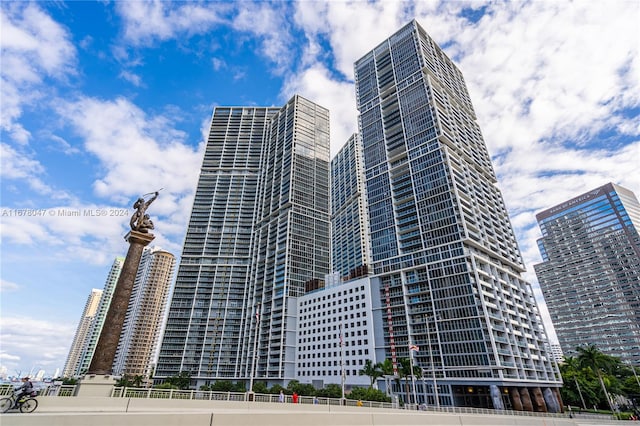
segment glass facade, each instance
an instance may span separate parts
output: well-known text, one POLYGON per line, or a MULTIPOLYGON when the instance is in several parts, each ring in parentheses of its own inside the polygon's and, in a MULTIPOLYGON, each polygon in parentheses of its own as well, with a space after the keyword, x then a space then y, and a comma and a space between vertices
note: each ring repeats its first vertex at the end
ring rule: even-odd
POLYGON ((379 315, 384 323, 384 357, 394 360, 409 357, 409 344, 417 345, 422 349, 414 355, 414 361, 446 391, 439 395, 441 403, 451 401, 454 405, 558 411, 557 387, 561 386, 558 373, 544 347, 547 340, 530 284, 521 277, 525 269, 462 73, 414 20, 355 63, 356 91, 360 130, 363 146, 374 274, 381 279, 379 315))
POLYGON ((585 344, 594 344, 605 353, 640 366, 640 239, 638 226, 640 222, 640 205, 632 192, 615 184, 609 183, 542 212, 536 216, 543 236, 538 242, 543 262, 534 266, 541 287, 563 351, 567 355, 576 355, 575 347, 585 344))
POLYGON ((259 107, 217 107, 214 111, 196 192, 171 301, 155 377, 168 377, 187 371, 195 378, 207 379, 241 377, 242 329, 246 313, 247 287, 250 277, 252 236, 254 231, 259 174, 262 162, 262 150, 269 119, 280 109, 259 107))
POLYGON ((221 379, 248 380, 252 377, 277 382, 295 378, 295 302, 308 281, 321 280, 329 269, 329 204, 328 195, 329 173, 329 112, 300 96, 294 96, 283 108, 246 107, 217 107, 214 112, 200 176, 171 303, 155 376, 160 378, 189 371, 195 387, 221 379))
POLYGON ((362 144, 358 134, 353 134, 342 148, 331 161, 331 233, 332 249, 331 253, 332 271, 338 272, 343 279, 353 278, 365 274, 367 269, 370 265, 370 246, 368 236, 368 217, 366 209, 366 198, 365 181, 362 154, 362 144))
POLYGON ((296 327, 297 321, 296 298, 303 295, 307 284, 322 281, 329 272, 329 237, 330 227, 329 204, 329 111, 299 96, 294 96, 270 121, 265 138, 263 166, 261 170, 255 232, 255 249, 252 268, 252 286, 249 299, 252 309, 259 310, 258 341, 254 340, 255 321, 246 323, 245 334, 248 338, 245 353, 246 359, 252 359, 248 352, 257 351, 256 364, 248 367, 255 369, 254 378, 262 380, 290 380, 295 378, 296 327))

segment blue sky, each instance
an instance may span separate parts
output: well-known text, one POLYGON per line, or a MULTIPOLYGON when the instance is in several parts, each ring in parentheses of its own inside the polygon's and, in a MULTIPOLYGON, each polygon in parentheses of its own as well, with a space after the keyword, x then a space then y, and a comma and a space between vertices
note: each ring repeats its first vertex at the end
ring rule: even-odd
POLYGON ((150 210, 156 225, 156 244, 179 256, 201 161, 204 137, 214 105, 280 106, 296 92, 330 109, 332 155, 357 128, 352 63, 415 17, 463 71, 528 269, 526 276, 535 285, 533 265, 541 260, 535 242, 539 235, 534 213, 610 181, 640 193, 640 34, 640 4, 636 1, 582 1, 464 2, 331 1, 273 2, 1 2, 0 7, 1 132, 0 267, 0 365, 10 374, 62 368, 86 299, 92 288, 102 288, 113 258, 126 252, 125 236, 132 203, 140 194, 164 188, 150 210), (25 209, 36 209, 41 216, 28 216, 25 209))

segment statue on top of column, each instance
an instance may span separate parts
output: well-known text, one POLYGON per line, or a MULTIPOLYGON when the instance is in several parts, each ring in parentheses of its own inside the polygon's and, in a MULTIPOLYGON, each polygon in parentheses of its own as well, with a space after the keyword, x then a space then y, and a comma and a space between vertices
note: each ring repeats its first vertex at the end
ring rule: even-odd
POLYGON ((146 211, 151 203, 158 197, 159 191, 155 191, 155 193, 146 194, 142 196, 134 203, 133 208, 136 210, 132 216, 130 222, 131 230, 143 233, 147 233, 154 228, 153 222, 151 221, 149 216, 146 211), (154 194, 149 200, 145 200, 145 195, 149 195, 154 194))

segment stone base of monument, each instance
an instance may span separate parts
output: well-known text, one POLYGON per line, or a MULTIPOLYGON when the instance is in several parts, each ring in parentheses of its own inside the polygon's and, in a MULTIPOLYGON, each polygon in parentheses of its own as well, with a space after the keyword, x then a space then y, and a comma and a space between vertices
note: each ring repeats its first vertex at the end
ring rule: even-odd
POLYGON ((79 379, 77 386, 77 391, 76 396, 80 397, 110 397, 116 382, 121 377, 110 375, 88 374, 79 379))

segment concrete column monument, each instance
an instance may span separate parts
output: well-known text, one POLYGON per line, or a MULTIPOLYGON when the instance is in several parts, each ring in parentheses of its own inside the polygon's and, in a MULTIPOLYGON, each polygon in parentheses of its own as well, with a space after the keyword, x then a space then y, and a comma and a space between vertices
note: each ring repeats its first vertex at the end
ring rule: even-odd
POLYGON ((126 234, 125 239, 130 245, 118 280, 116 284, 112 298, 92 360, 87 373, 80 383, 78 391, 78 396, 108 396, 115 382, 112 373, 112 368, 125 318, 143 250, 156 237, 149 231, 155 228, 146 211, 149 206, 159 195, 156 191, 148 201, 141 197, 133 204, 135 211, 130 221, 131 231, 126 234))

